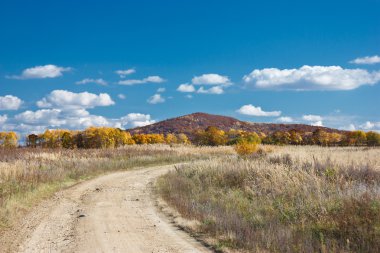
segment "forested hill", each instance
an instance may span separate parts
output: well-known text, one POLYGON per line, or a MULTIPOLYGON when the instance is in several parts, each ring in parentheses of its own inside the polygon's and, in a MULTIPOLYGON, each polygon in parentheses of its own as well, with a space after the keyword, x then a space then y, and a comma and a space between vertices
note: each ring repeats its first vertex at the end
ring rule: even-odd
POLYGON ((318 129, 322 129, 327 132, 344 132, 336 129, 300 124, 285 124, 263 123, 256 123, 241 121, 231 117, 201 113, 199 112, 191 114, 161 121, 147 126, 134 128, 128 130, 131 134, 142 133, 146 134, 149 133, 161 133, 165 134, 170 133, 185 133, 191 140, 196 129, 204 129, 210 126, 214 126, 225 131, 232 129, 238 130, 242 130, 250 132, 264 133, 267 135, 277 131, 288 131, 294 129, 300 132, 312 132, 318 129))

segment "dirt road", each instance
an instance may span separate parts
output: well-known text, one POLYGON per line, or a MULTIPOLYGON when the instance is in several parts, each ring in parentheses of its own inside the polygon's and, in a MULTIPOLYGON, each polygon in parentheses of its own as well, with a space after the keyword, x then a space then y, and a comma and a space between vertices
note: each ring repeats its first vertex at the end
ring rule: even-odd
POLYGON ((174 167, 172 166, 162 166, 136 170, 113 173, 80 184, 57 194, 55 198, 40 206, 25 218, 24 225, 19 232, 18 237, 23 242, 13 245, 13 250, 20 252, 130 252, 134 253, 143 252, 211 252, 187 234, 174 226, 158 211, 151 193, 151 187, 153 180, 174 167))

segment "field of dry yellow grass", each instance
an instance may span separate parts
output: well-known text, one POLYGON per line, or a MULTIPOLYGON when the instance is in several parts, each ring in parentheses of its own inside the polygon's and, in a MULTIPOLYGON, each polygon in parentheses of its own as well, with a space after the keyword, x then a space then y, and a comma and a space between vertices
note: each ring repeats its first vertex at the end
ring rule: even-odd
POLYGON ((209 158, 209 160, 182 166, 159 179, 157 183, 158 191, 166 202, 188 220, 193 220, 192 226, 187 228, 193 233, 207 240, 220 250, 245 250, 251 252, 380 252, 380 148, 348 147, 286 146, 284 147, 263 147, 266 152, 242 158, 235 156, 209 158))
POLYGON ((196 147, 189 145, 135 145, 114 149, 82 149, 78 150, 26 148, 12 149, 0 149, 0 232, 15 225, 20 218, 42 200, 51 196, 56 192, 79 182, 107 173, 148 166, 189 162, 159 178, 156 185, 157 191, 167 204, 187 220, 193 221, 187 229, 197 236, 213 244, 216 249, 223 251, 275 252, 380 252, 380 148, 359 147, 279 146, 260 146, 255 154, 251 155, 238 156, 232 147, 196 147))

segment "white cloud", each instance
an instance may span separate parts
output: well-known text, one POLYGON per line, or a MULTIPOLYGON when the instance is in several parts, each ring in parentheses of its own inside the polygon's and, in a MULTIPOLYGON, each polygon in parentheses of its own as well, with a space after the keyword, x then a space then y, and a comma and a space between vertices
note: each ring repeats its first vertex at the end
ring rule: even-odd
POLYGON ((7 96, 0 96, 0 110, 18 110, 23 102, 22 100, 15 96, 9 95, 5 95, 7 96))
POLYGON ((323 122, 321 121, 315 121, 317 122, 312 122, 311 125, 314 126, 323 126, 323 122))
POLYGON ((370 130, 374 128, 375 127, 375 123, 368 121, 364 122, 366 123, 360 125, 359 128, 365 130, 370 130))
POLYGON ((355 89, 363 85, 372 85, 380 81, 380 71, 369 72, 363 69, 344 69, 339 66, 308 66, 306 65, 298 69, 283 69, 283 70, 275 68, 255 69, 250 74, 243 77, 243 80, 248 84, 253 83, 256 87, 261 88, 293 89, 298 90, 350 90, 355 89))
POLYGON ((113 126, 110 122, 109 120, 102 116, 94 115, 89 115, 85 117, 81 117, 75 118, 77 117, 69 117, 65 119, 65 126, 72 129, 83 129, 87 128, 91 126, 113 126))
POLYGON ((125 128, 134 127, 139 127, 155 123, 155 120, 152 120, 150 115, 148 114, 134 113, 130 113, 125 116, 120 118, 120 125, 125 128))
POLYGON ((224 76, 217 74, 204 74, 200 76, 195 76, 192 80, 192 84, 199 85, 227 85, 231 84, 231 83, 230 79, 226 76, 224 76))
POLYGON ((0 124, 3 124, 7 121, 8 117, 7 115, 0 115, 0 124))
POLYGON ((189 84, 182 84, 178 86, 177 91, 182 92, 195 92, 195 87, 193 85, 189 84))
POLYGON ((123 94, 118 94, 118 96, 117 94, 118 98, 123 100, 127 97, 123 94))
POLYGON ((286 123, 290 123, 294 121, 293 118, 285 116, 284 117, 280 117, 276 119, 277 122, 286 123))
POLYGON ((320 116, 318 115, 317 115, 303 115, 302 118, 303 120, 308 121, 320 121, 324 119, 320 116))
POLYGON ((79 81, 75 83, 79 85, 84 84, 93 83, 98 84, 104 86, 106 86, 108 83, 104 80, 100 78, 101 79, 96 79, 86 78, 84 79, 80 81, 79 81))
MULTIPOLYGON (((92 115, 87 111, 83 109, 65 111, 58 109, 41 109, 43 110, 31 111, 26 111, 15 116, 12 124, 4 125, 0 126, 1 129, 18 131, 24 134, 42 132, 47 129, 58 128, 82 130, 91 126, 104 126, 124 128, 131 128, 139 126, 144 126, 150 124, 155 123, 155 120, 152 120, 150 114, 131 113, 119 118, 114 119, 96 115, 92 115)), ((6 121, 7 119, 6 115, 0 116, 0 120, 6 121)))
POLYGON ((238 108, 237 112, 244 115, 255 116, 276 116, 276 117, 281 115, 281 111, 273 111, 267 112, 262 110, 261 107, 256 107, 251 104, 250 104, 242 106, 239 110, 238 108))
POLYGON ((323 126, 323 117, 319 115, 313 115, 309 114, 311 115, 303 115, 302 118, 304 120, 310 122, 310 125, 315 126, 323 126))
POLYGON ((114 72, 120 76, 120 78, 124 78, 128 75, 130 75, 136 72, 136 70, 132 68, 131 69, 123 70, 118 70, 114 72))
POLYGON ((128 86, 140 84, 151 83, 161 83, 167 81, 159 76, 149 76, 145 78, 140 80, 138 79, 132 79, 119 81, 118 84, 122 85, 126 85, 128 86))
POLYGON ((164 103, 165 101, 165 100, 160 94, 156 94, 154 95, 147 100, 148 103, 153 104, 164 103))
POLYGON ((54 65, 48 64, 50 65, 39 66, 28 68, 22 71, 21 75, 11 76, 7 76, 7 78, 16 79, 22 79, 20 80, 27 79, 38 79, 51 78, 55 78, 63 75, 63 72, 66 72, 71 70, 71 68, 69 67, 61 67, 54 65))
POLYGON ((193 92, 203 94, 223 94, 224 92, 224 87, 226 87, 232 84, 230 80, 227 76, 222 76, 218 74, 204 74, 200 76, 195 76, 192 80, 191 84, 186 83, 178 85, 177 91, 182 92, 192 93, 193 92), (195 85, 210 85, 213 87, 206 89, 202 86, 196 90, 195 85))
POLYGON ((18 114, 14 117, 17 121, 25 124, 40 125, 48 125, 53 127, 57 127, 65 123, 64 120, 60 120, 58 119, 59 115, 62 111, 58 109, 41 109, 43 110, 31 111, 29 110, 22 113, 18 114))
POLYGON ((98 95, 89 92, 75 93, 69 91, 63 90, 55 90, 41 100, 37 102, 37 106, 41 108, 63 108, 67 109, 78 108, 93 108, 99 106, 109 106, 115 104, 115 103, 107 93, 101 93, 98 95))
POLYGON ((166 91, 166 89, 162 87, 157 89, 157 93, 161 93, 166 91))
POLYGON ((212 87, 208 89, 204 89, 204 87, 200 87, 197 91, 197 93, 208 94, 223 94, 224 92, 223 88, 220 86, 215 86, 213 87, 212 87))
POLYGON ((380 63, 380 57, 377 55, 373 55, 375 56, 369 56, 353 59, 355 60, 350 61, 350 63, 359 64, 373 64, 380 63))
POLYGON ((344 129, 351 131, 357 130, 356 129, 356 128, 354 124, 349 124, 348 126, 343 128, 344 129))

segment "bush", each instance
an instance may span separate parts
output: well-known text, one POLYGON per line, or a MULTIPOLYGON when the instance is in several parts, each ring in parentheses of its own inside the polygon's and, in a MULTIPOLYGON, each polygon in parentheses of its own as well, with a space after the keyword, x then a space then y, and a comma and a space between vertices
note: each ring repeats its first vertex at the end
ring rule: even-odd
POLYGON ((239 156, 247 156, 257 152, 258 150, 258 144, 253 142, 243 141, 241 141, 234 146, 234 150, 236 151, 239 156))

